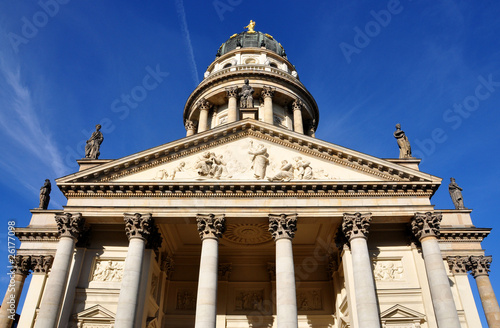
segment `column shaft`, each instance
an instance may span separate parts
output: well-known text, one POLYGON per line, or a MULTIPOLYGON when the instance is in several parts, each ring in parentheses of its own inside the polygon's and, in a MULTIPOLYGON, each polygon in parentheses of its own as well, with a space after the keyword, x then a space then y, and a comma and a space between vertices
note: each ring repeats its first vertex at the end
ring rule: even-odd
POLYGON ((268 96, 264 96, 264 122, 266 123, 273 124, 273 106, 272 97, 268 96))
POLYGON ((200 110, 198 126, 198 133, 200 133, 206 131, 208 128, 208 108, 204 108, 200 109, 200 110))
POLYGON ((454 328, 460 328, 461 326, 458 316, 447 274, 438 242, 436 236, 426 236, 421 239, 422 251, 432 299, 436 319, 439 327, 454 328))
POLYGON ((296 297, 296 292, 294 266, 292 246, 292 242, 291 238, 278 238, 276 241, 276 290, 277 312, 277 328, 294 328, 298 327, 298 323, 296 297))
POLYGON ((114 328, 134 328, 135 317, 141 279, 141 271, 145 247, 145 239, 138 237, 132 237, 129 242, 129 246, 126 259, 124 265, 124 271, 121 286, 114 328))
POLYGON ((302 114, 300 109, 295 109, 293 110, 294 124, 294 130, 295 132, 303 134, 304 133, 303 126, 302 114))
POLYGON ((477 275, 475 279, 485 315, 488 323, 489 328, 500 328, 500 309, 493 289, 488 275, 477 275))
POLYGON ((352 258, 352 269, 354 281, 354 289, 356 301, 357 316, 359 323, 359 327, 368 328, 380 328, 380 322, 376 291, 368 249, 367 242, 364 236, 350 239, 352 258))
POLYGON ((3 301, 0 310, 0 328, 9 328, 12 326, 13 322, 16 312, 17 307, 22 291, 26 277, 26 275, 19 273, 15 273, 12 278, 9 284, 3 301))
POLYGON ((36 322, 35 328, 52 328, 56 327, 65 290, 75 245, 76 240, 74 237, 62 236, 59 240, 54 261, 41 304, 39 313, 36 322))
POLYGON ((228 123, 234 122, 238 120, 237 97, 236 99, 236 96, 230 96, 228 99, 228 123))
POLYGON ((197 328, 216 328, 216 313, 218 269, 218 239, 214 237, 213 238, 207 237, 202 239, 202 247, 198 285, 195 326, 197 328))
POLYGON ((18 327, 32 327, 32 323, 34 322, 36 314, 36 310, 39 306, 47 279, 47 275, 44 273, 33 273, 31 280, 19 321, 18 327))

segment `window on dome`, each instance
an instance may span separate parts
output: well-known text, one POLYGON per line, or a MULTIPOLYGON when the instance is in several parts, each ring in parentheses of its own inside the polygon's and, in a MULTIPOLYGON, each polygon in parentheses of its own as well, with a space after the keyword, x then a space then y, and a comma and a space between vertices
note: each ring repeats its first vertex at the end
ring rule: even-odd
POLYGON ((228 68, 232 66, 232 64, 230 63, 228 63, 224 65, 223 68, 228 68))
POLYGON ((270 63, 270 66, 274 68, 277 68, 277 64, 275 63, 270 63))

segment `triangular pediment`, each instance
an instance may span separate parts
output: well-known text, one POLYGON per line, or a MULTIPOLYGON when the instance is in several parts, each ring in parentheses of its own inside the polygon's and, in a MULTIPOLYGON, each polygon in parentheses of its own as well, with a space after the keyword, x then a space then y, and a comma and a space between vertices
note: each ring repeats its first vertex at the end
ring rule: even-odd
POLYGON ((423 314, 408 308, 399 304, 396 304, 396 305, 390 308, 383 312, 382 312, 380 316, 382 320, 398 319, 401 320, 420 320, 424 319, 425 315, 423 314))
POLYGON ((74 317, 78 320, 114 320, 115 316, 114 313, 98 304, 97 304, 74 315, 74 317))
POLYGON ((441 179, 404 166, 287 130, 254 120, 244 120, 175 141, 135 154, 119 159, 105 162, 101 164, 57 180, 59 186, 63 192, 71 189, 75 190, 75 185, 87 185, 92 189, 99 185, 101 190, 103 185, 149 185, 213 183, 247 183, 251 184, 268 183, 345 183, 364 186, 375 183, 401 184, 407 186, 425 183, 435 187, 440 184, 441 179))

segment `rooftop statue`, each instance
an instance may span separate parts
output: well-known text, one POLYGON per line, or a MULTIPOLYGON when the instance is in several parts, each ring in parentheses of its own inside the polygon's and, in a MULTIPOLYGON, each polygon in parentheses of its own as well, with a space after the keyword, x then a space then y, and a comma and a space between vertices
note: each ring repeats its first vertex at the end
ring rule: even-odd
POLYGON ((48 206, 50 200, 51 184, 49 179, 46 179, 44 184, 40 189, 40 199, 39 208, 45 210, 49 207, 48 206))
POLYGON ((101 126, 99 123, 97 126, 96 124, 96 131, 93 132, 90 138, 87 142, 85 148, 85 158, 92 159, 98 159, 100 152, 99 153, 100 146, 104 139, 102 133, 100 132, 101 126))
POLYGON ((249 84, 249 80, 245 79, 244 84, 241 89, 242 90, 239 94, 240 98, 240 108, 253 108, 254 106, 254 102, 253 97, 254 89, 249 84))
POLYGON ((255 25, 255 21, 251 20, 250 19, 250 23, 247 26, 243 27, 248 29, 247 33, 257 33, 254 30, 255 25))
POLYGON ((459 210, 460 209, 465 209, 464 203, 463 200, 462 191, 463 189, 458 186, 454 178, 450 178, 449 191, 451 197, 455 207, 455 209, 459 210))
POLYGON ((399 158, 413 158, 411 152, 411 147, 407 137, 406 137, 405 133, 401 129, 401 125, 398 123, 396 126, 396 131, 394 132, 394 136, 397 140, 398 146, 399 146, 400 152, 399 158))

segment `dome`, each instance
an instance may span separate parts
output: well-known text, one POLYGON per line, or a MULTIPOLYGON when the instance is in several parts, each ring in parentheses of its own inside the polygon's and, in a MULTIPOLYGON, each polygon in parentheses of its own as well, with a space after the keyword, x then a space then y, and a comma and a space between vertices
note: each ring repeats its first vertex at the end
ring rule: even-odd
POLYGON ((265 48, 276 53, 281 56, 286 58, 286 54, 284 49, 280 43, 274 39, 271 35, 264 33, 256 31, 245 31, 238 34, 232 35, 226 42, 222 44, 218 51, 216 55, 218 57, 223 55, 239 47, 244 48, 259 48, 265 46, 265 48))

